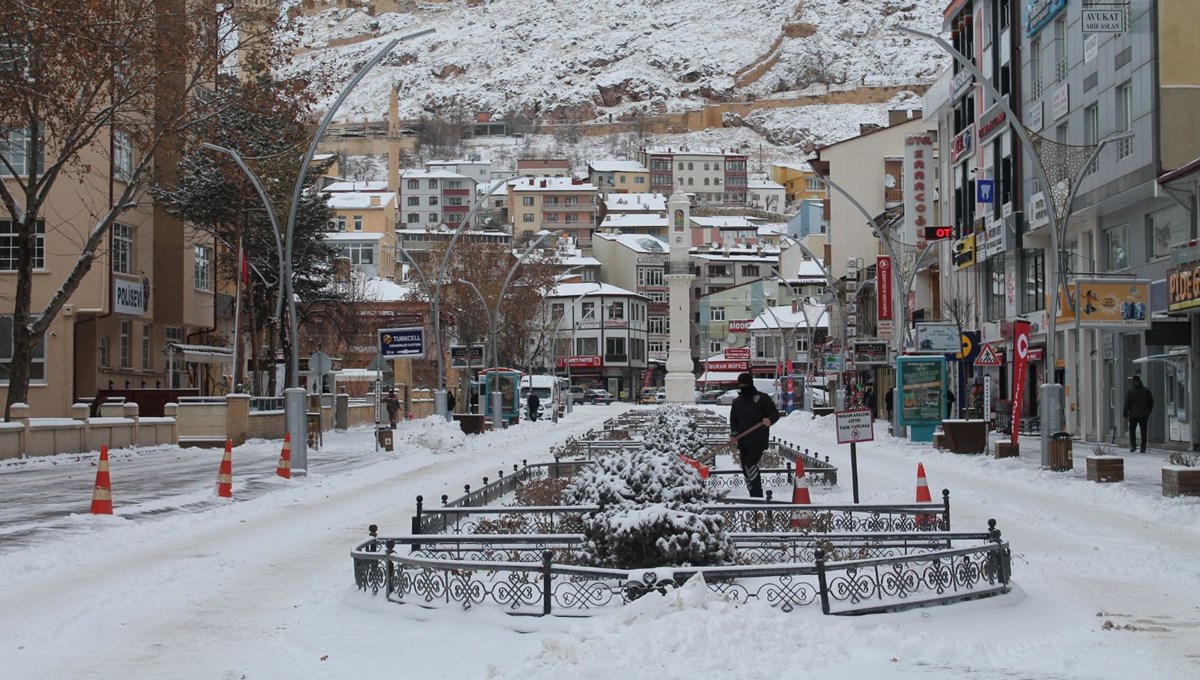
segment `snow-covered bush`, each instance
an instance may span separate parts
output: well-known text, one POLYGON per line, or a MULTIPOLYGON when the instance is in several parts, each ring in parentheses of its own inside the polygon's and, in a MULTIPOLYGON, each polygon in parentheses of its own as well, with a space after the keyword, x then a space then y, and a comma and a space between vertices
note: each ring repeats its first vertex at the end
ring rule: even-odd
POLYGON ((647 426, 643 439, 645 446, 650 449, 696 458, 707 445, 697 423, 682 407, 672 405, 660 408, 652 422, 647 426))
POLYGON ((577 474, 562 496, 568 505, 601 504, 602 510, 584 519, 585 542, 581 550, 585 560, 592 565, 630 569, 686 565, 695 566, 725 564, 734 559, 733 544, 725 533, 723 517, 703 511, 703 504, 713 499, 696 471, 681 461, 677 453, 647 449, 605 455, 577 474))

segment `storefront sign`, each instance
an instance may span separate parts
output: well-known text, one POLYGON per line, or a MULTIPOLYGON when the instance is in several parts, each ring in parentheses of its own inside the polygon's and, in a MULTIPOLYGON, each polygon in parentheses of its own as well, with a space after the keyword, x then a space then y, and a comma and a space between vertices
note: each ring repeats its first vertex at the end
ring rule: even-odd
POLYGON ((148 309, 149 297, 149 279, 144 279, 140 282, 129 281, 113 277, 113 301, 112 312, 119 314, 141 316, 145 314, 148 309))
POLYGON ((1149 280, 1077 279, 1074 287, 1078 291, 1077 316, 1080 328, 1119 328, 1123 329, 1150 328, 1150 317, 1147 312, 1149 301, 1149 280))
POLYGON ((1027 369, 1029 356, 1029 322, 1020 319, 1013 322, 1014 341, 1013 392, 1011 418, 1011 442, 1014 447, 1018 446, 1019 427, 1023 397, 1028 370, 1027 369))
POLYGON ((739 333, 748 331, 753 319, 738 319, 736 320, 729 320, 727 323, 729 332, 734 333, 739 333))
POLYGON ((915 324, 916 348, 917 353, 928 353, 943 354, 952 352, 957 353, 961 348, 961 336, 955 324, 945 323, 918 322, 915 324))
POLYGON ((636 263, 640 265, 643 264, 664 264, 668 261, 669 255, 664 253, 662 254, 641 254, 637 256, 636 263))
POLYGON ((726 348, 724 351, 724 355, 727 360, 750 360, 750 347, 743 347, 741 348, 726 348))
POLYGON ((1049 206, 1044 192, 1036 192, 1030 196, 1029 226, 1030 230, 1034 230, 1049 224, 1049 206))
POLYGON ((1168 312, 1178 312, 1200 308, 1200 262, 1170 269, 1167 273, 1168 289, 1168 312))
POLYGON ((559 357, 555 360, 557 368, 584 369, 598 369, 602 367, 602 357, 598 355, 575 355, 577 356, 559 357))
POLYGON ((867 365, 884 365, 888 364, 888 349, 886 341, 858 341, 853 344, 854 350, 854 359, 856 363, 867 365))
POLYGON ((1127 16, 1124 8, 1110 8, 1106 9, 1084 8, 1082 12, 1081 24, 1083 33, 1124 33, 1127 29, 1127 16))
POLYGON ((976 258, 975 235, 971 234, 954 242, 954 247, 952 255, 952 260, 956 269, 960 270, 968 268, 976 264, 976 258))
POLYGON ((961 69, 952 77, 950 86, 952 91, 956 96, 962 92, 973 80, 973 75, 968 69, 961 69))
POLYGON ((900 360, 900 384, 895 396, 900 400, 898 405, 903 424, 908 425, 939 422, 943 419, 944 411, 943 402, 945 390, 944 381, 944 358, 920 358, 907 357, 900 360))
POLYGON ((1065 116, 1069 113, 1069 83, 1063 83, 1053 92, 1052 103, 1052 111, 1053 119, 1056 121, 1065 116))
POLYGON ((950 151, 952 164, 956 164, 966 156, 974 147, 974 126, 972 125, 963 130, 953 138, 950 151))
POLYGON ((932 135, 909 135, 905 139, 903 166, 903 181, 904 211, 907 237, 907 242, 915 242, 918 235, 923 233, 925 227, 933 224, 933 193, 936 183, 933 170, 935 166, 932 135))
POLYGON ((1043 104, 1040 100, 1030 105, 1028 109, 1027 123, 1029 128, 1034 131, 1040 131, 1043 126, 1043 104))
POLYGON ((978 258, 987 259, 1006 250, 1006 232, 1004 220, 996 220, 994 221, 989 221, 983 234, 983 238, 982 242, 977 241, 976 249, 978 258))
POLYGON ((893 317, 892 263, 889 256, 877 255, 876 280, 877 320, 882 321, 891 321, 893 317))
POLYGON ((744 372, 749 370, 747 361, 710 361, 705 364, 707 371, 734 372, 744 372))
POLYGON ((981 145, 985 144, 1007 127, 1007 115, 1004 109, 998 105, 994 105, 990 110, 984 113, 979 120, 978 124, 978 140, 981 145))

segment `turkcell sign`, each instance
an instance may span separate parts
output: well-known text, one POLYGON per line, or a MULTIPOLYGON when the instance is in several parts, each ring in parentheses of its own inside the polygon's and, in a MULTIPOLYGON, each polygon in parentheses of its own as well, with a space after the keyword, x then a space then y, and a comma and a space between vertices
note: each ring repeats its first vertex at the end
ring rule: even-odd
POLYGON ((113 313, 140 316, 144 314, 148 308, 149 287, 148 280, 140 282, 133 282, 113 277, 113 313))
POLYGON ((386 358, 417 358, 425 356, 424 339, 424 327, 413 327, 411 328, 381 329, 378 331, 379 347, 380 354, 386 358))

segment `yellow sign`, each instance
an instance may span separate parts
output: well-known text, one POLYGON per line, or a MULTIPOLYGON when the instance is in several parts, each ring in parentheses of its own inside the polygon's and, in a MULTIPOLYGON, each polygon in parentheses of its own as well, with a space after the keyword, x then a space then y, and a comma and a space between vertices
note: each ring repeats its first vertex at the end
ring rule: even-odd
POLYGON ((1167 273, 1168 289, 1168 312, 1178 312, 1200 307, 1200 264, 1193 263, 1185 266, 1169 269, 1167 273))
POLYGON ((1076 312, 1080 327, 1107 328, 1150 328, 1149 301, 1149 280, 1077 279, 1075 283, 1077 294, 1077 308, 1076 312))
POLYGON ((1076 312, 1072 310, 1072 306, 1075 296, 1075 284, 1071 283, 1064 286, 1059 286, 1059 294, 1056 321, 1056 325, 1060 328, 1072 324, 1076 321, 1076 312))
POLYGON ((961 239, 954 242, 952 258, 956 269, 960 270, 968 268, 976 264, 976 238, 974 234, 970 234, 961 239))

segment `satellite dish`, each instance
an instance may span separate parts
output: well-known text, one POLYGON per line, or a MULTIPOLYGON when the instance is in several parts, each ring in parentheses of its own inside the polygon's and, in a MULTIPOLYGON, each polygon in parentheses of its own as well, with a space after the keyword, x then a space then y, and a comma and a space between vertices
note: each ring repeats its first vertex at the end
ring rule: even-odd
POLYGON ((885 174, 884 181, 885 187, 891 189, 896 187, 897 182, 895 176, 890 174, 885 174))
POLYGON ((726 345, 732 345, 737 339, 735 333, 729 333, 726 338, 726 345))

